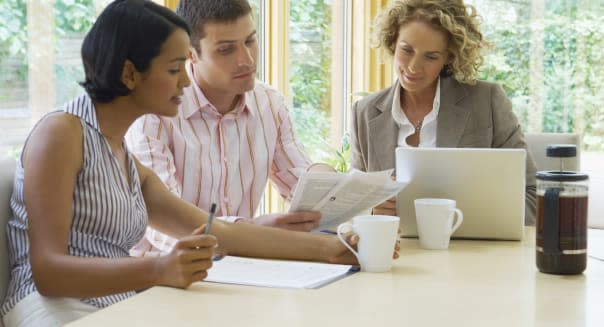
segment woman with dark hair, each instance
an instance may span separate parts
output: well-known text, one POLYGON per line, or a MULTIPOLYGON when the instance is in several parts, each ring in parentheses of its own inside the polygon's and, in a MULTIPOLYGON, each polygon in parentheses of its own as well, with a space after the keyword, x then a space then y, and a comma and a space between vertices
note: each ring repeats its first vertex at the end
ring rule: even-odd
POLYGON ((11 205, 14 215, 7 226, 11 271, 7 295, 0 311, 6 326, 58 326, 124 299, 143 289, 157 285, 186 288, 193 282, 203 280, 212 264, 213 251, 238 255, 348 263, 357 261, 335 237, 243 224, 233 224, 217 221, 212 226, 210 235, 203 235, 202 229, 207 220, 206 213, 173 195, 152 171, 142 165, 130 154, 123 141, 127 129, 134 120, 144 114, 176 115, 183 88, 190 84, 184 66, 190 44, 188 26, 171 11, 146 0, 119 0, 110 4, 99 17, 85 39, 82 49, 86 78, 83 84, 87 93, 66 104, 63 108, 44 117, 34 128, 25 144, 16 172, 11 205), (147 224, 179 239, 172 251, 160 257, 131 258, 128 251, 144 234, 147 224))

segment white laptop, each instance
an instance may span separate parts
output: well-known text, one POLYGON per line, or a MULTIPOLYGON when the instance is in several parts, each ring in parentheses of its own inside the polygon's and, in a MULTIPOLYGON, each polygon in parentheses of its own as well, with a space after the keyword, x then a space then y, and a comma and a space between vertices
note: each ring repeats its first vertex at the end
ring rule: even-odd
POLYGON ((457 207, 461 209, 464 215, 463 223, 452 236, 456 238, 514 240, 521 240, 523 235, 525 208, 525 161, 526 153, 524 149, 456 148, 396 148, 396 180, 410 183, 399 194, 397 200, 397 213, 401 219, 401 231, 403 237, 417 237, 415 211, 413 201, 417 198, 449 198, 457 201, 457 207))

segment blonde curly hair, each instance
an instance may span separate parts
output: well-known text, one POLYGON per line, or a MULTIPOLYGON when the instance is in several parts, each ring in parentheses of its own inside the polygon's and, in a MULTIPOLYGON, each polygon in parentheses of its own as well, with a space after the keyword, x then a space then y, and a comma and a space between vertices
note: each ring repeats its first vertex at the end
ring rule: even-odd
POLYGON ((484 39, 479 29, 479 17, 474 6, 464 4, 463 0, 398 0, 393 2, 377 15, 373 32, 374 44, 375 48, 383 48, 392 56, 394 55, 399 31, 402 26, 412 21, 423 21, 444 32, 448 35, 448 52, 450 56, 450 60, 441 73, 441 77, 451 75, 460 82, 471 84, 475 83, 478 70, 484 61, 482 53, 483 49, 490 47, 490 43, 484 39))

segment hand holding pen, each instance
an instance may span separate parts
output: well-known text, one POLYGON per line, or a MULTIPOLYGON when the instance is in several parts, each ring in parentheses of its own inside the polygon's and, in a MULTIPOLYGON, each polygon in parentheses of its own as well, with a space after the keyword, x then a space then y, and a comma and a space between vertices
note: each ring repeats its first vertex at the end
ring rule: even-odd
MULTIPOLYGON (((209 235, 213 220, 214 220, 216 211, 216 203, 212 203, 210 211, 208 216, 208 220, 205 227, 204 235, 209 235)), ((218 253, 214 255, 214 260, 218 260, 222 258, 224 256, 218 253)))
POLYGON ((217 207, 216 203, 212 203, 211 208, 209 213, 207 222, 205 228, 204 234, 207 235, 209 234, 216 211, 216 207, 217 207))
POLYGON ((211 268, 217 244, 216 238, 212 235, 208 235, 216 212, 216 204, 213 203, 204 229, 203 225, 197 228, 192 234, 180 238, 168 255, 158 257, 158 263, 161 267, 157 282, 157 285, 163 285, 184 288, 188 287, 191 283, 203 280, 207 275, 207 270, 211 268))

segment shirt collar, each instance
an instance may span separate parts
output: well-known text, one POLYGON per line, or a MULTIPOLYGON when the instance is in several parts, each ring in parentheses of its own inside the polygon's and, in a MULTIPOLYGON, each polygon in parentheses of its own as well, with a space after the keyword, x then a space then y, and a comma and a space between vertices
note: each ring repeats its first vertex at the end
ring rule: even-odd
MULTIPOLYGON (((398 80, 396 80, 397 87, 396 88, 394 94, 392 106, 392 114, 393 118, 399 127, 405 124, 413 126, 404 113, 400 104, 400 93, 402 88, 398 80)), ((440 88, 441 80, 439 76, 437 80, 437 85, 434 99, 433 100, 433 104, 432 111, 426 116, 435 117, 438 115, 440 106, 440 88)))
MULTIPOLYGON (((221 116, 223 116, 216 109, 214 105, 209 101, 194 78, 192 64, 188 61, 185 67, 186 67, 186 71, 191 82, 191 84, 183 90, 185 100, 186 98, 189 102, 186 106, 181 105, 184 117, 188 119, 199 111, 221 116)), ((228 113, 236 116, 248 112, 246 113, 254 114, 247 104, 250 91, 239 97, 239 99, 233 110, 228 113)))

